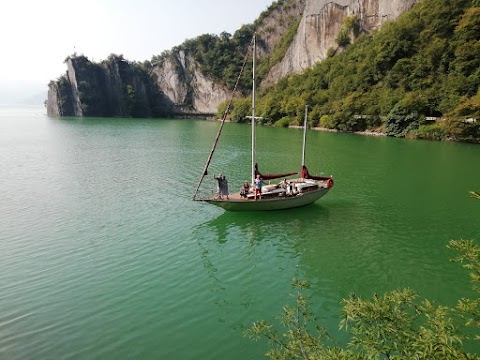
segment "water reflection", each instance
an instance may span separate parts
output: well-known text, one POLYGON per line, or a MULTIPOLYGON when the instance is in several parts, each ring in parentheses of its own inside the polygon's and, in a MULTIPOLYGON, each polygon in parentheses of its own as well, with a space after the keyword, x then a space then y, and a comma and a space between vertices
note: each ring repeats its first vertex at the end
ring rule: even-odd
POLYGON ((240 235, 252 244, 264 241, 272 241, 272 238, 295 236, 302 235, 308 227, 328 221, 330 214, 329 209, 318 204, 296 209, 282 211, 262 212, 226 212, 214 219, 197 226, 197 230, 209 230, 212 234, 212 239, 218 243, 223 244, 230 240, 234 240, 234 235, 240 235))
POLYGON ((291 279, 295 277, 308 279, 308 274, 304 273, 301 261, 304 246, 302 245, 310 237, 308 228, 312 226, 318 228, 324 223, 329 223, 330 212, 328 208, 315 204, 310 206, 293 210, 256 213, 232 213, 226 212, 214 219, 197 226, 194 230, 194 234, 204 268, 209 280, 208 286, 214 303, 219 307, 219 314, 225 314, 219 321, 231 321, 231 326, 235 328, 247 326, 253 321, 273 313, 267 309, 275 305, 280 309, 289 299, 288 295, 291 290, 291 279), (232 320, 232 313, 242 315, 232 320))

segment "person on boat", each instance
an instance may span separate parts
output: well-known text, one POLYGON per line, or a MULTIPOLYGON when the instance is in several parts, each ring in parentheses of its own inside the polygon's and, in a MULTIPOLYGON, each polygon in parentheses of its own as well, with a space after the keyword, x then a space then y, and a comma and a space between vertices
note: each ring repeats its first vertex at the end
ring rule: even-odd
POLYGON ((240 190, 240 194, 241 198, 246 198, 249 191, 249 186, 250 188, 248 181, 245 180, 240 190))
POLYGON ((287 196, 294 195, 294 193, 293 184, 285 178, 284 179, 284 180, 278 184, 284 189, 287 196))
POLYGON ((258 174, 255 180, 255 200, 257 200, 257 195, 260 200, 261 198, 262 185, 264 184, 264 182, 262 178, 261 178, 259 174, 258 174))
POLYGON ((284 180, 281 181, 279 185, 284 189, 286 189, 290 183, 289 182, 285 177, 284 180))
POLYGON ((221 172, 218 176, 214 175, 214 179, 217 180, 217 191, 215 197, 222 199, 223 187, 223 176, 221 172))
POLYGON ((229 199, 228 182, 225 176, 222 177, 221 191, 221 195, 226 197, 227 201, 229 199))

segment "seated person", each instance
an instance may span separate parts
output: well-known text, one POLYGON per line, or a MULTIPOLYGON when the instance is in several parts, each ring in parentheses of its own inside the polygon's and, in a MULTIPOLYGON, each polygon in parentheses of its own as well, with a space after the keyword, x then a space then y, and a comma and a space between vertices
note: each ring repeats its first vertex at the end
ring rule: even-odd
POLYGON ((286 191, 286 195, 295 195, 294 184, 289 181, 286 178, 281 182, 278 184, 286 191))
POLYGON ((290 183, 289 182, 285 177, 284 180, 279 183, 280 187, 284 189, 286 189, 290 183))
POLYGON ((246 198, 248 193, 249 193, 249 187, 250 187, 248 182, 246 181, 245 180, 240 190, 240 195, 242 198, 246 198))

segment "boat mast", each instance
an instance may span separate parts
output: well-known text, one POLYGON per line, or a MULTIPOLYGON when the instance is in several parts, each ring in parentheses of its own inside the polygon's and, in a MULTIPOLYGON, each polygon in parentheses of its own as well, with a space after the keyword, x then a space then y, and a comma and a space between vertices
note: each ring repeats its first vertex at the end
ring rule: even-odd
POLYGON ((252 180, 251 184, 253 186, 255 178, 255 166, 256 162, 255 149, 255 137, 256 139, 255 132, 255 95, 256 83, 255 85, 256 79, 255 71, 256 61, 256 34, 254 34, 253 41, 253 64, 252 71, 253 75, 252 88, 252 117, 251 121, 252 129, 252 162, 251 166, 252 166, 251 170, 252 180))
POLYGON ((306 136, 307 128, 308 110, 308 105, 306 105, 305 108, 305 113, 303 135, 303 140, 302 159, 302 169, 305 165, 305 161, 306 147, 306 136))
POLYGON ((222 131, 224 125, 231 108, 234 97, 238 87, 238 85, 244 70, 248 59, 248 53, 245 57, 244 61, 234 87, 231 94, 230 99, 225 109, 221 124, 219 128, 210 153, 201 176, 194 193, 192 200, 196 200, 197 195, 204 178, 207 174, 209 165, 211 161, 222 131))

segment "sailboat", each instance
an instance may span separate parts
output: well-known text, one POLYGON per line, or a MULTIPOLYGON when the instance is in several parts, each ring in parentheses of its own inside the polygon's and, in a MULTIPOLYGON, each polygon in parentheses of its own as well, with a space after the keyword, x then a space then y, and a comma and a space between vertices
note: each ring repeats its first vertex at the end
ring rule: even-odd
POLYGON ((305 163, 308 106, 305 107, 305 116, 303 130, 302 163, 300 178, 286 179, 299 173, 273 174, 261 174, 256 163, 256 146, 255 127, 257 119, 255 112, 255 102, 256 78, 255 74, 256 58, 256 36, 252 39, 253 45, 252 113, 251 118, 252 140, 251 181, 252 186, 243 193, 238 192, 231 194, 227 197, 223 197, 218 194, 209 197, 197 198, 198 191, 204 178, 208 173, 208 168, 217 144, 232 101, 228 104, 214 143, 193 197, 193 201, 202 201, 222 208, 228 211, 263 211, 287 209, 308 205, 313 203, 325 195, 334 185, 332 176, 318 176, 310 175, 305 163), (261 189, 260 194, 256 193, 254 185, 257 178, 262 180, 260 184, 261 189), (283 180, 277 183, 265 183, 265 181, 282 178, 283 180))

